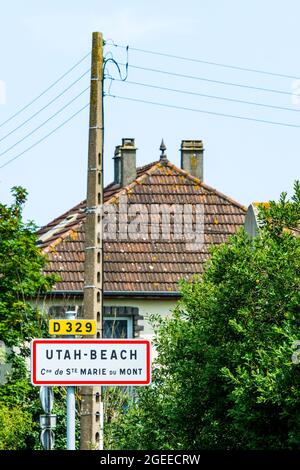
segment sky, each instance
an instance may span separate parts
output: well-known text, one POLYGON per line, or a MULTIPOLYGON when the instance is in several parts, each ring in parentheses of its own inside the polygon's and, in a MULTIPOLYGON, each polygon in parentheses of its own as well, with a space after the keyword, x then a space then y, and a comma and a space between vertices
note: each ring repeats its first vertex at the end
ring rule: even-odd
MULTIPOLYGON (((300 3, 295 0, 253 0, 246 2, 235 0, 195 0, 109 1, 20 1, 13 0, 2 4, 0 21, 0 166, 36 143, 88 103, 89 72, 90 56, 85 59, 58 83, 22 112, 5 124, 1 124, 33 100, 90 51, 92 31, 101 31, 107 43, 105 50, 106 57, 113 57, 120 64, 126 63, 126 50, 111 44, 129 45, 129 71, 127 81, 121 82, 105 80, 105 92, 114 95, 206 111, 207 113, 165 107, 105 96, 105 142, 104 171, 106 184, 112 180, 114 147, 125 137, 136 138, 138 166, 158 160, 161 138, 165 140, 169 160, 180 166, 180 140, 201 139, 204 144, 204 182, 247 206, 253 201, 277 199, 282 191, 292 192, 293 183, 300 175, 300 79, 299 49, 300 45, 300 3), (135 48, 291 76, 287 78, 138 52, 130 49, 135 48), (299 126, 298 128, 214 115, 209 113, 227 114, 299 126), (140 83, 223 98, 219 99, 150 88, 128 82, 140 83), (193 79, 136 69, 132 66, 164 70, 173 73, 198 77, 193 79), (82 75, 81 79, 45 109, 29 120, 36 113, 77 80, 82 75), (208 80, 237 84, 243 86, 230 86, 208 80), (238 103, 230 100, 248 101, 256 104, 238 103), (48 118, 59 111, 56 116, 41 126, 48 118), (272 89, 276 91, 263 91, 256 88, 272 89)), ((47 223, 85 198, 88 138, 88 108, 40 143, 0 170, 0 202, 11 202, 10 189, 18 184, 30 192, 23 216, 40 226, 47 223)), ((117 68, 111 65, 107 70, 114 78, 118 78, 117 68)), ((125 75, 124 65, 120 65, 121 73, 125 75)))

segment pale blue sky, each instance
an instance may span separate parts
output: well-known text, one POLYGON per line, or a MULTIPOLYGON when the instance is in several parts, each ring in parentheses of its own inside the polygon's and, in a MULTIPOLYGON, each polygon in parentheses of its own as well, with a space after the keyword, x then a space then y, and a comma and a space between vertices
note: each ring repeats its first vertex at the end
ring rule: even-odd
MULTIPOLYGON (((102 31, 105 39, 112 38, 117 42, 135 47, 286 74, 300 77, 300 30, 299 26, 300 4, 295 0, 256 0, 240 1, 236 0, 136 1, 44 1, 28 0, 24 2, 11 0, 2 4, 0 20, 0 47, 1 51, 0 80, 6 84, 6 102, 0 105, 0 123, 37 95, 89 51, 92 31, 102 31)), ((135 137, 138 150, 138 166, 158 159, 161 137, 165 139, 169 159, 179 166, 179 147, 182 139, 203 139, 205 147, 205 182, 247 206, 251 201, 277 198, 282 190, 291 191, 293 182, 299 175, 300 129, 275 126, 165 108, 105 98, 105 179, 108 183, 112 177, 112 158, 115 145, 120 144, 122 137, 135 137)), ((0 171, 0 196, 2 201, 9 202, 9 188, 17 184, 28 188, 30 198, 24 215, 42 225, 85 198, 87 148, 88 114, 87 109, 67 125, 22 157, 0 171)), ((123 83, 113 83, 112 93, 133 97, 230 114, 235 114, 269 120, 300 124, 300 104, 294 103, 291 95, 270 93, 130 70, 129 79, 169 87, 293 108, 295 112, 284 111, 171 93, 148 89, 123 83)), ((132 52, 129 56, 130 64, 162 69, 219 80, 293 92, 293 80, 243 72, 200 64, 189 63, 132 52)), ((90 83, 88 75, 50 107, 21 129, 0 143, 0 154, 45 120, 90 83)), ((17 118, 0 128, 0 139, 44 105, 73 81, 89 67, 89 61, 85 61, 55 88, 17 118)), ((40 130, 0 158, 0 164, 11 158, 48 133, 88 101, 87 92, 40 130)), ((115 56, 121 61, 126 60, 122 51, 114 50, 115 56)))

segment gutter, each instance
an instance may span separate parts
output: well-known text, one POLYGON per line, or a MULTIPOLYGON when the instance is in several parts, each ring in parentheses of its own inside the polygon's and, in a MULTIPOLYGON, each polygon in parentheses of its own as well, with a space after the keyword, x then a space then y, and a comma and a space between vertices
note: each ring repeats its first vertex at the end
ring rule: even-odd
MULTIPOLYGON (((107 298, 129 298, 127 297, 136 298, 150 298, 148 299, 157 298, 180 298, 181 296, 180 292, 176 291, 168 292, 170 291, 104 291, 104 297, 107 298)), ((83 291, 63 291, 55 290, 57 291, 52 291, 46 295, 46 297, 51 296, 64 296, 83 297, 83 291)))

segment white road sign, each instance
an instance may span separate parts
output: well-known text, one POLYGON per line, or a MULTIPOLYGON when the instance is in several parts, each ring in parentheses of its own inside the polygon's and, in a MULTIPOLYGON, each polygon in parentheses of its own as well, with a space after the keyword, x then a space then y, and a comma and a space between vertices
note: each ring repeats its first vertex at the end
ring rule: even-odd
POLYGON ((150 342, 146 340, 99 339, 95 340, 80 339, 34 339, 31 344, 31 380, 33 385, 119 385, 148 385, 151 380, 151 369, 150 342))

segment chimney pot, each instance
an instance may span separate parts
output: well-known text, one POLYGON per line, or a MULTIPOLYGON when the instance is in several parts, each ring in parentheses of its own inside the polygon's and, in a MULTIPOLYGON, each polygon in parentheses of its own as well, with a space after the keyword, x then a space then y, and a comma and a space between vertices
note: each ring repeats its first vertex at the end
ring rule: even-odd
POLYGON ((115 175, 114 179, 115 183, 121 184, 122 187, 126 186, 135 180, 137 175, 136 166, 136 154, 135 139, 131 138, 122 138, 122 145, 116 147, 115 152, 114 160, 115 164, 114 166, 115 170, 115 175))
POLYGON ((181 168, 202 181, 203 181, 203 151, 204 153, 203 142, 200 140, 182 140, 181 145, 181 168))
POLYGON ((135 139, 133 138, 123 138, 122 141, 122 147, 130 147, 135 148, 135 139))

